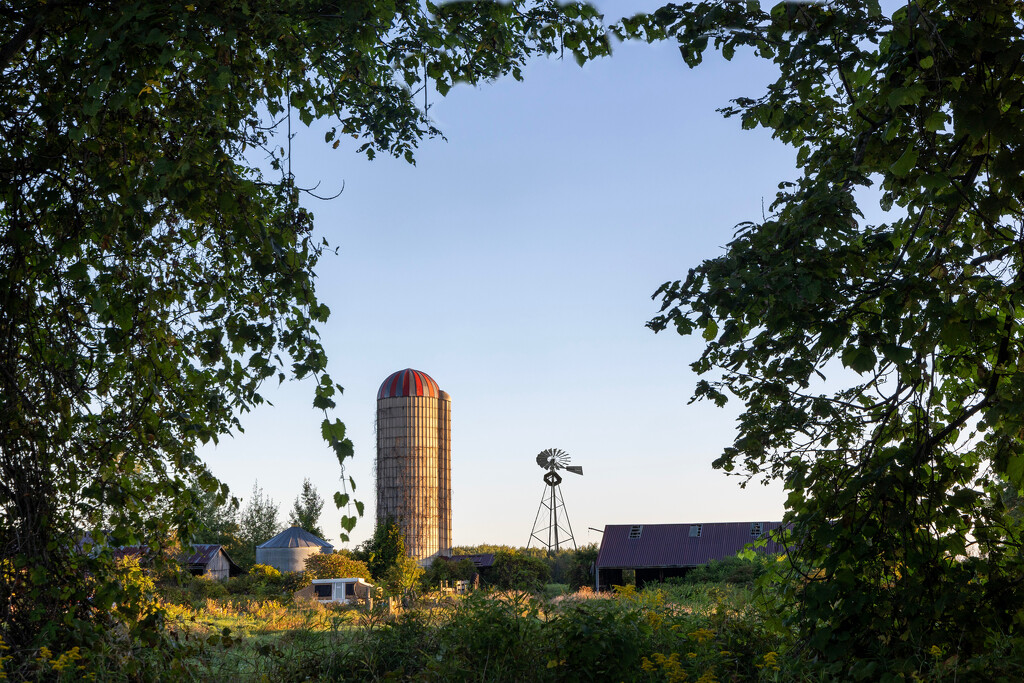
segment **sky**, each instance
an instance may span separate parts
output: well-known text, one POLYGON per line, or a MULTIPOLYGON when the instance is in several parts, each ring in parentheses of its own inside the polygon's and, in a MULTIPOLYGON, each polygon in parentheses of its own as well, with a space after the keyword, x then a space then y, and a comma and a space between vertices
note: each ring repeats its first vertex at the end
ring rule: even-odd
MULTIPOLYGON (((664 282, 683 278, 691 267, 722 253, 738 222, 762 218, 781 181, 795 178, 795 153, 762 130, 747 131, 715 111, 737 96, 758 96, 773 78, 772 66, 740 53, 730 63, 712 55, 695 71, 687 68, 674 45, 617 44, 613 56, 580 67, 570 58, 533 60, 520 83, 510 78, 479 87, 457 86, 444 99, 432 95, 431 117, 447 138, 422 142, 414 166, 384 156, 369 162, 343 143, 336 151, 322 141, 326 123, 294 128, 292 167, 300 187, 319 184, 318 194, 344 193, 332 201, 304 200, 315 215, 316 231, 339 250, 320 260, 317 292, 333 313, 321 330, 332 378, 346 388, 333 415, 345 422, 356 453, 345 465, 367 510, 344 548, 360 543, 373 532, 376 392, 389 373, 409 367, 426 372, 452 397, 453 540, 457 544, 527 545, 545 486, 534 457, 547 447, 566 450, 585 476, 565 474, 561 490, 577 544, 599 543, 605 524, 779 520, 785 497, 780 485, 740 484, 710 464, 733 439, 739 405, 689 404, 697 377, 689 368, 702 351, 702 340, 644 328, 659 309, 651 294, 664 282)), ((266 385, 267 404, 241 417, 244 431, 200 450, 210 469, 244 500, 256 483, 281 506, 282 523, 307 476, 327 501, 320 523, 332 543, 338 539, 340 514, 330 501, 342 471, 320 434, 321 413, 312 408, 313 382, 266 385)), ((598 2, 610 17, 644 8, 645 3, 598 2)))

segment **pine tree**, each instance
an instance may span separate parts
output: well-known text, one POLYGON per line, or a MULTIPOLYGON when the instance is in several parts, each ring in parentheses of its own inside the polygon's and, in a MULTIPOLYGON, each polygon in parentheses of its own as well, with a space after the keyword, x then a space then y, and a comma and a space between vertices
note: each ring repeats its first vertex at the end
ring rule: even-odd
POLYGON ((315 487, 307 477, 303 482, 302 492, 295 499, 293 508, 289 515, 289 524, 297 526, 322 539, 326 536, 319 526, 319 519, 325 502, 319 495, 315 487))

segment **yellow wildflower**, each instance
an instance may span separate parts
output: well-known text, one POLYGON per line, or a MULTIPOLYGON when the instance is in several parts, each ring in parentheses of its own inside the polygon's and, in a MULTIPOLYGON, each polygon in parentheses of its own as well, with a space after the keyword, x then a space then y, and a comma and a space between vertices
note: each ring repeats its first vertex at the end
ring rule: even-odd
POLYGON ((714 632, 708 629, 701 628, 689 633, 689 638, 696 640, 699 644, 710 640, 715 636, 714 632))
POLYGON ((693 659, 697 657, 697 653, 693 652, 686 653, 688 658, 693 659))
POLYGON ((695 683, 719 683, 717 678, 715 676, 713 670, 709 669, 702 674, 700 678, 695 683))
POLYGON ((943 654, 943 650, 936 645, 932 645, 928 652, 935 658, 940 658, 943 654))
POLYGON ((763 656, 763 662, 756 664, 756 668, 769 668, 775 671, 779 671, 781 669, 778 665, 778 652, 770 651, 763 656))

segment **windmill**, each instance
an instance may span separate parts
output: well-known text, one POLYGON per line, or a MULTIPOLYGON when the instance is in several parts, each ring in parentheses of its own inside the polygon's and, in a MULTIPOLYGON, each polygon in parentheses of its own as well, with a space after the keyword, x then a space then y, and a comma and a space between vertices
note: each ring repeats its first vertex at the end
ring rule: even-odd
POLYGON ((536 539, 542 546, 546 546, 549 553, 557 551, 561 544, 571 542, 575 549, 576 546, 571 527, 560 490, 561 477, 556 470, 563 470, 583 476, 583 467, 569 465, 570 458, 567 453, 559 449, 546 449, 537 455, 536 462, 543 469, 547 470, 543 478, 546 488, 543 493, 528 546, 536 539), (547 508, 547 526, 542 528, 542 514, 547 508), (559 508, 561 508, 561 521, 559 517, 559 508))

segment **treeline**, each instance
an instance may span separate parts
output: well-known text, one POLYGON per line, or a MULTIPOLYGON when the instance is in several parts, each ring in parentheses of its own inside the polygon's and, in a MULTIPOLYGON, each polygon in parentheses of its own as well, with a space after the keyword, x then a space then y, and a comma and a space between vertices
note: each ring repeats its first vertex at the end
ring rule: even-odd
MULTIPOLYGON (((483 581, 499 588, 537 591, 548 583, 565 584, 573 591, 593 583, 593 566, 597 559, 598 547, 592 543, 573 550, 563 549, 549 554, 545 549, 484 544, 472 546, 457 546, 452 549, 453 556, 487 554, 494 554, 494 564, 483 581)), ((440 580, 471 578, 470 569, 476 570, 470 560, 446 563, 435 562, 429 571, 441 576, 440 580)))
MULTIPOLYGON (((241 500, 234 498, 221 502, 216 492, 206 492, 197 486, 191 491, 198 521, 197 530, 193 537, 193 542, 223 545, 227 553, 238 566, 247 571, 255 565, 255 547, 283 531, 286 525, 281 522, 279 504, 266 494, 256 481, 249 497, 241 500)), ((322 539, 325 534, 319 526, 319 519, 325 503, 308 477, 303 483, 302 489, 295 499, 287 520, 288 526, 298 526, 322 539)))

